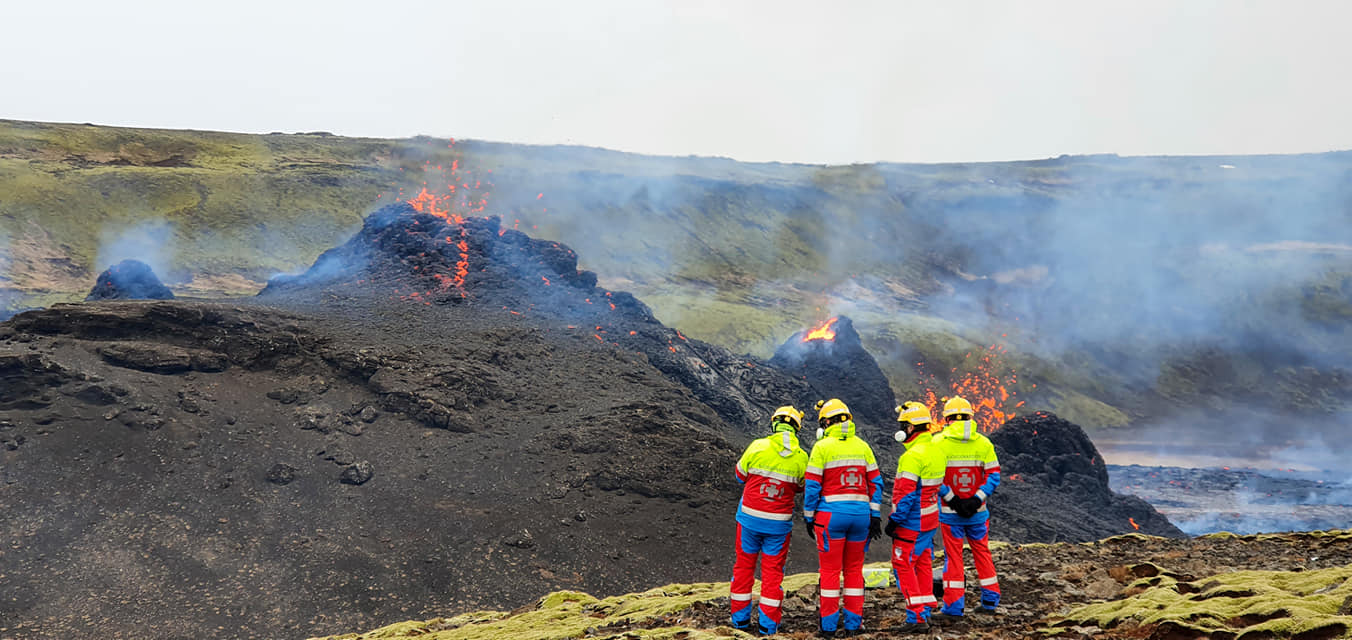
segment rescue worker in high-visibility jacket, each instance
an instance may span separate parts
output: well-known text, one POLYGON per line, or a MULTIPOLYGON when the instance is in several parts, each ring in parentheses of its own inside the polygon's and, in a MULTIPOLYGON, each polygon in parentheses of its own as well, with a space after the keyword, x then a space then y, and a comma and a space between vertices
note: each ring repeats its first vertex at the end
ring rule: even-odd
POLYGON ((935 620, 963 617, 965 604, 964 557, 964 543, 970 547, 980 584, 982 612, 994 613, 1000 601, 1000 588, 988 544, 988 518, 987 501, 1000 482, 1000 466, 991 442, 979 431, 971 404, 965 398, 954 396, 945 403, 942 413, 947 427, 934 437, 931 445, 942 451, 946 459, 946 471, 944 481, 940 488, 940 519, 945 555, 943 608, 933 616, 935 620))
POLYGON ((772 434, 751 442, 735 468, 736 479, 744 484, 742 498, 738 506, 736 556, 730 590, 732 625, 739 629, 750 629, 752 613, 751 600, 757 562, 760 558, 762 583, 757 621, 759 632, 766 635, 776 633, 781 620, 782 580, 792 527, 796 497, 803 488, 808 455, 801 447, 797 436, 803 413, 792 406, 783 406, 771 415, 772 434))
POLYGON ((918 402, 908 402, 897 408, 899 422, 903 428, 896 433, 896 439, 904 444, 904 451, 899 459, 893 487, 893 510, 884 531, 893 539, 891 564, 907 608, 906 623, 893 629, 899 632, 921 632, 927 630, 931 610, 937 606, 933 588, 932 551, 935 533, 939 525, 938 493, 946 474, 946 459, 943 452, 933 446, 932 435, 929 430, 932 420, 928 406, 918 402))
POLYGON ((816 541, 819 555, 820 627, 824 634, 834 634, 839 626, 848 632, 861 630, 865 585, 862 571, 865 552, 870 541, 881 537, 880 505, 883 485, 874 453, 866 442, 855 434, 855 426, 848 408, 839 398, 817 403, 819 425, 818 438, 809 456, 803 509, 808 532, 816 541), (842 571, 844 575, 843 614, 841 580, 842 571))

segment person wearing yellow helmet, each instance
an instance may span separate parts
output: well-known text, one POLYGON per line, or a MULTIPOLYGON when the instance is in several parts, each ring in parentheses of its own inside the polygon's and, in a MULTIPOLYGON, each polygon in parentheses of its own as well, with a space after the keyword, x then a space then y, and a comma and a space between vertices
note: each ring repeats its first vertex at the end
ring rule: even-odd
POLYGON ((882 536, 880 511, 882 481, 873 451, 865 441, 857 436, 849 409, 841 400, 833 399, 818 403, 819 438, 812 448, 807 465, 804 501, 804 520, 810 534, 816 540, 819 556, 820 628, 824 634, 834 634, 838 626, 849 632, 861 631, 864 595, 863 561, 869 542, 882 536), (842 604, 842 571, 844 575, 843 600, 842 604))
POLYGON ((939 490, 941 506, 939 517, 945 552, 943 607, 932 618, 936 620, 962 618, 965 606, 964 546, 970 547, 980 584, 981 611, 994 614, 1001 598, 1000 587, 988 545, 989 517, 986 502, 1000 483, 1000 466, 992 444, 977 428, 971 403, 958 395, 946 401, 942 412, 947 426, 940 434, 934 436, 932 446, 942 451, 946 461, 944 481, 939 490))
POLYGON ((929 427, 933 421, 928 406, 918 402, 908 402, 896 408, 901 429, 896 434, 896 439, 903 444, 904 450, 899 459, 893 489, 893 507, 885 531, 893 540, 892 566, 907 607, 906 624, 892 628, 899 632, 923 632, 929 629, 930 612, 937 604, 932 583, 932 553, 934 534, 939 525, 938 491, 943 482, 946 470, 946 458, 942 452, 933 447, 929 427))
POLYGON ((736 556, 730 590, 732 625, 739 629, 750 629, 752 610, 751 601, 757 561, 760 560, 762 584, 758 610, 758 629, 763 635, 776 633, 781 619, 782 581, 792 527, 796 497, 803 487, 808 455, 800 446, 797 434, 804 414, 791 405, 777 408, 770 418, 771 434, 751 442, 735 467, 736 479, 744 485, 736 516, 737 524, 736 556))

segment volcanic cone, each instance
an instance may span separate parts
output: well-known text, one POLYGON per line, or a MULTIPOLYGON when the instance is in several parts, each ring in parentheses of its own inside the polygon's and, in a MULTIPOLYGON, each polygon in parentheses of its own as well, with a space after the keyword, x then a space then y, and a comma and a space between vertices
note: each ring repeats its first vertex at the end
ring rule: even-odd
POLYGON ((119 299, 174 299, 174 295, 159 279, 149 265, 135 259, 126 259, 110 267, 101 274, 86 299, 88 301, 119 299))

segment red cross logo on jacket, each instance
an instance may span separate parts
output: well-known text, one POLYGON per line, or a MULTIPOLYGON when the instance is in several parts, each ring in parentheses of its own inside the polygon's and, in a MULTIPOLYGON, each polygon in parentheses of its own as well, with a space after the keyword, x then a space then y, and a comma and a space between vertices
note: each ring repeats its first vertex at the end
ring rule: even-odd
POLYGON ((783 489, 780 483, 774 480, 770 480, 762 484, 759 491, 759 493, 772 499, 777 498, 783 494, 783 489))
POLYGON ((857 468, 851 467, 842 475, 842 482, 845 486, 854 487, 861 487, 863 484, 864 478, 857 468))
POLYGON ((976 480, 975 473, 969 469, 960 469, 955 476, 956 488, 957 492, 962 495, 970 495, 976 492, 976 480))

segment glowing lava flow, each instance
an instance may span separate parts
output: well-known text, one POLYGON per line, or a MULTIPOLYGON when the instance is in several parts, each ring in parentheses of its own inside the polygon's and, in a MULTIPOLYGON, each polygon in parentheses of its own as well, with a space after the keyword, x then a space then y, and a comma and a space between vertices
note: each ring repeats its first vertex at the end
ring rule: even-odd
MULTIPOLYGON (((1014 410, 1023 405, 1023 401, 1015 401, 1016 392, 1011 390, 1018 382, 1017 374, 1011 369, 1005 369, 1000 359, 1007 350, 1001 345, 990 345, 973 369, 952 380, 947 393, 942 394, 936 391, 941 386, 935 376, 924 369, 924 363, 916 363, 921 369, 923 391, 921 401, 930 407, 931 411, 940 415, 943 402, 949 397, 962 396, 970 402, 976 411, 975 420, 983 433, 991 433, 1015 416, 1014 410)), ((954 376, 958 376, 958 367, 953 367, 950 372, 954 376)), ((973 354, 969 352, 965 357, 969 361, 973 354)))
MULTIPOLYGON (((401 189, 397 198, 405 201, 418 212, 442 218, 459 228, 458 238, 454 236, 445 236, 445 242, 454 246, 459 253, 453 274, 436 273, 431 275, 440 283, 443 292, 453 288, 459 290, 462 297, 466 295, 463 288, 469 267, 469 251, 464 213, 478 213, 483 211, 487 204, 486 194, 491 184, 471 177, 468 171, 461 171, 459 157, 451 161, 449 173, 440 164, 433 166, 430 160, 424 162, 423 175, 440 172, 444 188, 433 186, 434 191, 429 191, 427 182, 423 181, 421 190, 411 198, 406 198, 401 189)), ((446 148, 453 148, 455 143, 452 139, 446 148)))
POLYGON ((806 333, 802 341, 807 342, 817 340, 834 340, 836 334, 832 328, 838 318, 832 317, 819 326, 806 333))

